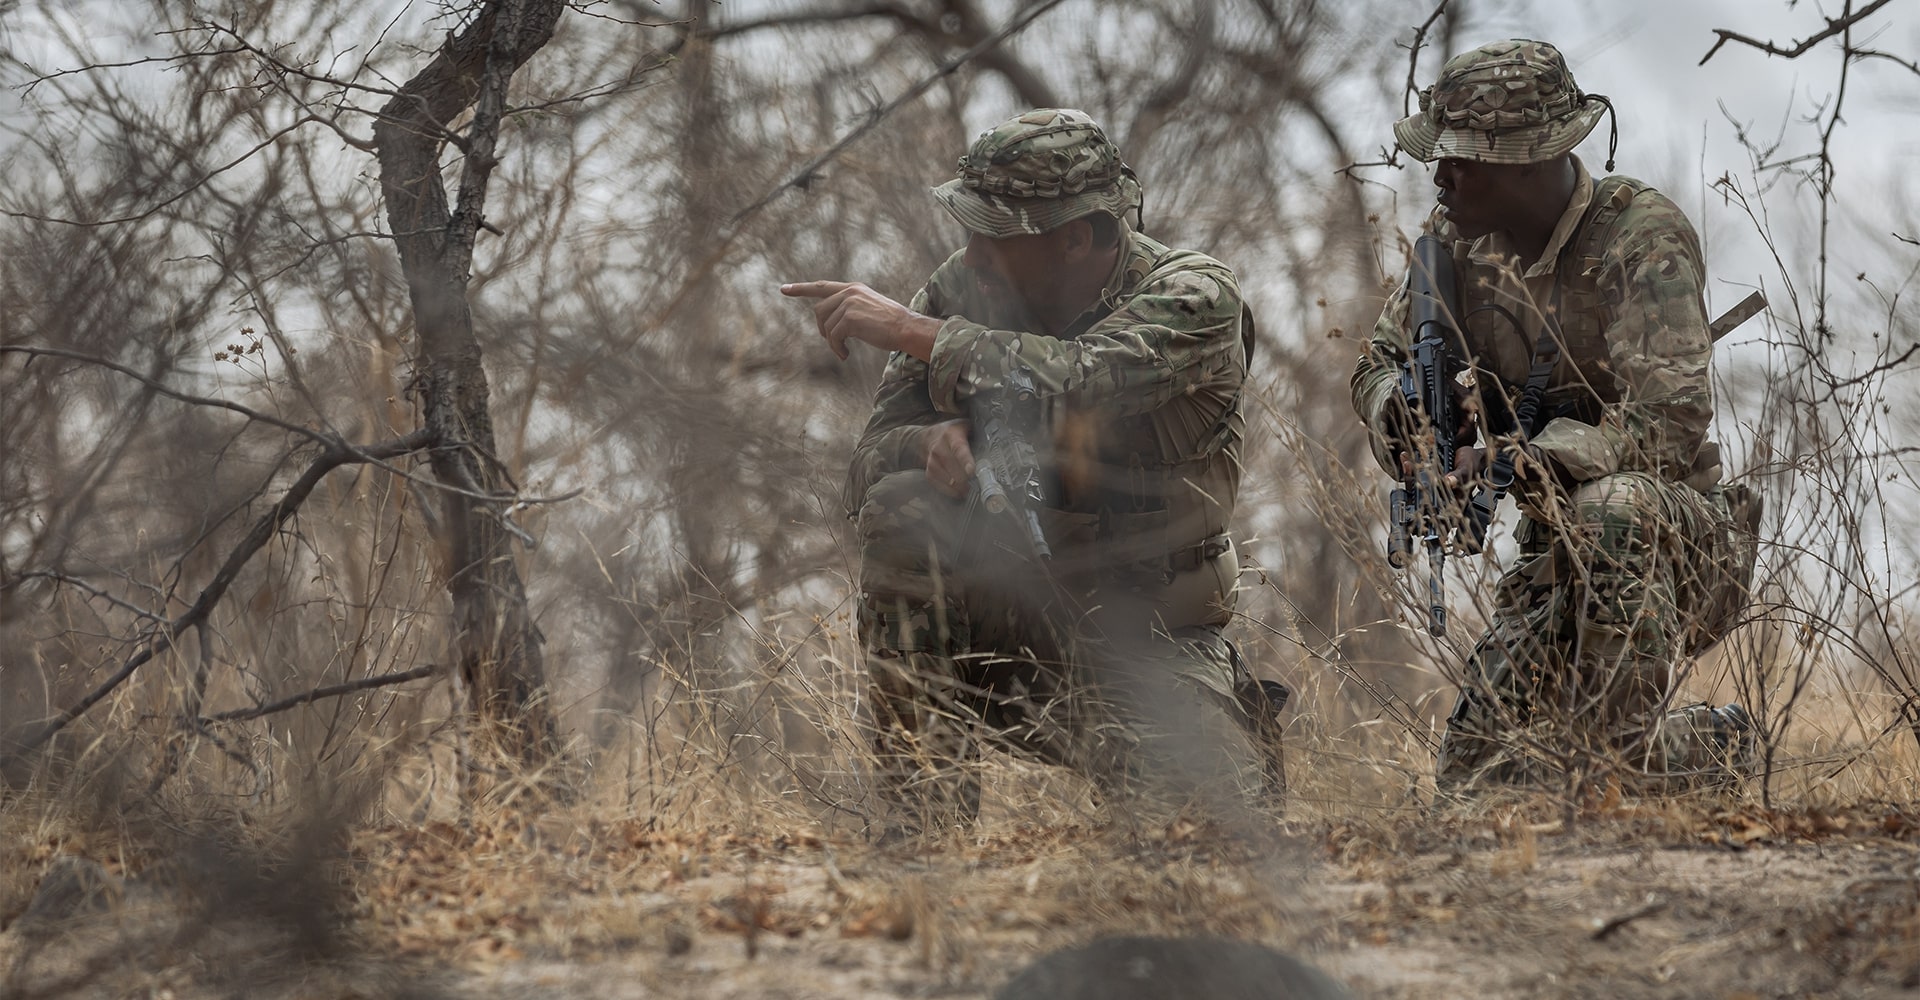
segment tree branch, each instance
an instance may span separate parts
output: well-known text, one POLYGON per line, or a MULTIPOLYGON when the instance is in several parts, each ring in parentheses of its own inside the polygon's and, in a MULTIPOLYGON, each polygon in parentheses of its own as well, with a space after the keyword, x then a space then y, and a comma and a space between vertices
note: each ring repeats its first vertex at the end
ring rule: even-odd
POLYGON ((24 572, 0 584, 0 590, 10 589, 30 579, 46 579, 84 591, 91 596, 105 601, 140 618, 155 622, 161 622, 165 620, 162 616, 123 599, 82 579, 57 571, 37 570, 24 572))
POLYGON ((14 345, 0 345, 0 354, 15 353, 31 357, 45 356, 64 359, 102 367, 133 379, 168 397, 184 402, 227 410, 308 439, 328 450, 345 450, 354 456, 353 461, 373 464, 399 477, 478 500, 510 503, 517 509, 529 506, 559 502, 579 496, 584 490, 577 489, 553 496, 524 497, 515 492, 489 492, 449 483, 420 479, 408 471, 391 465, 379 456, 357 451, 337 434, 314 430, 224 399, 200 396, 180 391, 126 366, 98 356, 61 349, 14 345))
MULTIPOLYGON (((959 27, 951 32, 943 28, 938 17, 922 17, 906 5, 890 0, 875 1, 839 9, 817 9, 784 13, 698 30, 693 38, 714 39, 770 28, 799 27, 879 17, 890 19, 928 39, 949 37, 958 42, 980 43, 986 36, 983 20, 973 3, 947 3, 948 15, 956 18, 959 27)), ((979 60, 983 66, 1001 75, 1025 101, 1037 107, 1059 106, 1062 102, 1053 89, 1028 66, 1002 50, 981 53, 979 60)))
POLYGON ((172 63, 198 58, 235 54, 244 50, 238 48, 182 53, 166 56, 148 57, 115 63, 92 63, 77 68, 60 70, 40 75, 19 86, 23 98, 30 95, 37 86, 48 81, 71 75, 83 74, 99 70, 135 67, 155 63, 172 63))
POLYGON ((893 113, 916 99, 941 80, 1025 28, 1040 16, 1059 5, 1062 0, 1041 0, 1010 20, 1002 27, 962 53, 942 63, 929 75, 892 100, 868 113, 862 122, 827 149, 806 162, 787 179, 769 190, 757 200, 735 214, 729 222, 735 227, 770 203, 790 188, 803 188, 811 184, 818 170, 893 113))
POLYGON ((147 630, 143 647, 127 659, 115 673, 20 744, 17 752, 24 754, 36 750, 121 685, 144 664, 173 647, 178 635, 205 622, 252 556, 269 541, 295 512, 326 474, 340 465, 392 458, 418 450, 430 444, 433 437, 424 429, 396 438, 357 448, 337 444, 323 452, 270 510, 261 516, 240 543, 231 551, 210 582, 186 611, 171 621, 147 630))
POLYGON ((1797 43, 1791 48, 1783 48, 1770 41, 1764 42, 1728 29, 1714 29, 1714 34, 1719 38, 1697 64, 1702 66, 1717 53, 1719 49, 1730 41, 1747 45, 1770 55, 1777 55, 1789 59, 1797 58, 1818 43, 1843 32, 1855 24, 1887 5, 1892 0, 1875 0, 1867 6, 1858 11, 1836 18, 1827 18, 1825 29, 1797 43))
POLYGON ((134 369, 102 357, 62 349, 15 345, 0 345, 0 354, 15 353, 30 357, 52 357, 102 367, 135 380, 170 398, 191 404, 223 409, 242 415, 249 420, 266 424, 309 439, 326 448, 342 447, 345 443, 336 435, 316 431, 234 402, 214 397, 199 396, 177 390, 134 369))
POLYGON ((318 123, 327 124, 321 119, 311 116, 302 116, 286 127, 278 130, 225 164, 208 171, 174 194, 135 214, 100 220, 84 220, 45 216, 10 210, 0 210, 0 214, 26 220, 61 225, 88 227, 118 225, 144 220, 197 191, 217 176, 242 164, 261 151, 308 124, 318 123))
POLYGON ((366 677, 357 680, 318 688, 271 703, 250 708, 233 710, 216 714, 199 720, 203 724, 244 721, 283 711, 319 700, 397 684, 432 676, 439 668, 431 664, 411 669, 366 677))
POLYGON ((1886 59, 1916 74, 1920 74, 1920 61, 1904 59, 1882 51, 1866 49, 1856 49, 1852 52, 1854 59, 1861 60, 1872 58, 1886 59))

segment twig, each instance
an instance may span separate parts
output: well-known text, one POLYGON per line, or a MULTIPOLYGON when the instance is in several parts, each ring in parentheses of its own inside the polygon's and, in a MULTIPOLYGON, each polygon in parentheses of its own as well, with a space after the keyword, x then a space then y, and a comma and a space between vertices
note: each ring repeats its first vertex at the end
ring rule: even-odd
POLYGON ((343 446, 342 440, 334 435, 314 430, 228 400, 191 394, 173 388, 136 370, 103 357, 62 349, 16 345, 0 345, 0 354, 15 353, 30 357, 52 357, 102 367, 135 380, 164 395, 182 402, 228 410, 241 415, 252 421, 263 423, 309 439, 325 447, 331 448, 343 446))
POLYGON ((1633 922, 1664 910, 1668 905, 1667 900, 1652 900, 1639 908, 1608 919, 1600 923, 1591 934, 1591 939, 1597 941, 1603 940, 1633 922))
POLYGON ((283 711, 319 700, 402 683, 431 676, 440 668, 431 664, 411 669, 366 677, 357 680, 318 688, 264 705, 220 713, 198 720, 204 724, 244 721, 283 711))
POLYGON ((1884 59, 1920 75, 1920 63, 1910 59, 1904 59, 1882 51, 1865 49, 1854 49, 1851 56, 1858 61, 1872 58, 1884 59))
POLYGON ((1431 28, 1446 11, 1449 0, 1440 0, 1424 22, 1417 27, 1410 47, 1409 66, 1405 87, 1403 91, 1403 117, 1412 113, 1409 101, 1412 95, 1418 92, 1417 85, 1417 72, 1419 53, 1425 42, 1426 35, 1431 28))
MULTIPOLYGON (((1237 614, 1279 638, 1292 640, 1311 656, 1328 663, 1371 696, 1393 721, 1430 752, 1438 753, 1438 745, 1420 722, 1411 705, 1384 681, 1371 681, 1356 671, 1341 652, 1338 639, 1328 635, 1315 623, 1314 627, 1325 641, 1325 652, 1310 647, 1300 640, 1251 615, 1237 614), (1386 689, 1384 694, 1375 687, 1386 689)), ((1291 609, 1295 622, 1310 621, 1293 600, 1273 582, 1268 570, 1247 558, 1245 565, 1259 574, 1263 584, 1291 609)))
MULTIPOLYGON (((1403 117, 1412 114, 1412 97, 1418 93, 1417 78, 1420 51, 1426 45, 1426 37, 1433 26, 1445 13, 1450 0, 1441 0, 1425 20, 1416 27, 1409 49, 1408 70, 1403 92, 1403 117)), ((1387 167, 1398 169, 1403 165, 1398 158, 1399 148, 1397 144, 1392 146, 1382 146, 1379 160, 1364 162, 1351 162, 1336 170, 1335 174, 1357 181, 1366 180, 1356 175, 1355 170, 1373 167, 1387 167)))
POLYGON ((19 345, 0 345, 0 354, 16 353, 32 357, 46 356, 70 360, 105 368, 138 381, 163 395, 184 402, 232 411, 248 418, 306 438, 329 450, 345 450, 353 461, 374 465, 401 478, 482 501, 511 503, 516 508, 561 502, 579 496, 585 489, 576 489, 552 496, 525 497, 513 492, 490 492, 417 477, 407 470, 393 466, 379 456, 359 451, 337 434, 317 431, 228 400, 185 393, 140 372, 102 357, 67 350, 19 345))
POLYGON ((149 57, 116 63, 92 63, 84 66, 42 74, 17 87, 23 97, 30 95, 39 84, 65 76, 81 74, 107 69, 128 68, 159 62, 169 63, 198 58, 235 54, 245 50, 238 48, 179 53, 168 56, 149 57))
POLYGON ((118 225, 144 220, 192 194, 221 174, 249 160, 256 154, 308 124, 318 123, 327 124, 324 120, 310 116, 303 116, 284 128, 276 131, 225 164, 210 170, 174 194, 134 214, 101 220, 85 220, 36 215, 31 213, 0 209, 0 214, 25 220, 78 227, 96 227, 118 225))
POLYGON ((35 570, 19 573, 11 579, 0 583, 0 590, 11 589, 28 580, 35 579, 45 579, 81 590, 92 596, 106 601, 112 605, 148 621, 161 622, 165 620, 161 615, 125 600, 82 579, 53 570, 35 570))
POLYGON ((1042 15, 1059 5, 1062 0, 1041 0, 1010 20, 998 30, 958 55, 942 63, 930 74, 887 103, 867 113, 862 122, 827 149, 805 163, 789 177, 733 216, 729 222, 735 226, 755 214, 790 188, 804 188, 812 183, 818 170, 897 110, 916 99, 941 80, 1025 28, 1042 15))
POLYGON ((128 658, 112 676, 19 744, 18 753, 29 753, 39 748, 123 683, 144 664, 172 647, 179 635, 205 621, 253 555, 266 544, 295 512, 327 472, 343 464, 361 463, 407 454, 430 444, 433 435, 423 428, 401 437, 359 448, 331 447, 320 455, 271 510, 261 516, 240 543, 232 550, 211 581, 186 611, 171 621, 147 630, 145 646, 128 658))
POLYGON ((1818 43, 1841 33, 1888 4, 1892 0, 1877 0, 1857 12, 1844 13, 1840 18, 1827 18, 1825 29, 1797 43, 1791 48, 1783 48, 1770 41, 1764 42, 1728 29, 1713 29, 1718 39, 1697 65, 1704 65, 1723 46, 1731 40, 1757 49, 1769 55, 1777 55, 1789 59, 1797 58, 1818 43))

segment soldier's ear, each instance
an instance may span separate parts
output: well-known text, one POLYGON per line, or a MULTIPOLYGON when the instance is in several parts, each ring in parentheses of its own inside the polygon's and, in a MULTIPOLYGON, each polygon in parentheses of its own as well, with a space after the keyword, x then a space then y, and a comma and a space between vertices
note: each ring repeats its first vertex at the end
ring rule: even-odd
POLYGON ((1094 227, 1088 218, 1082 217, 1070 221, 1060 228, 1061 253, 1068 261, 1077 262, 1091 255, 1094 250, 1094 227))

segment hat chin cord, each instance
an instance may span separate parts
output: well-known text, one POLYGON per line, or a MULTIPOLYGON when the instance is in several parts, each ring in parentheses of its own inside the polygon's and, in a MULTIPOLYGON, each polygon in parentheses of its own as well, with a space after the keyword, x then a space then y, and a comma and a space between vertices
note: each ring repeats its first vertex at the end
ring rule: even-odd
POLYGON ((1615 157, 1618 141, 1617 115, 1611 101, 1607 96, 1596 94, 1585 95, 1586 100, 1598 101, 1606 107, 1610 129, 1607 159, 1604 166, 1605 172, 1612 173, 1615 168, 1615 157))

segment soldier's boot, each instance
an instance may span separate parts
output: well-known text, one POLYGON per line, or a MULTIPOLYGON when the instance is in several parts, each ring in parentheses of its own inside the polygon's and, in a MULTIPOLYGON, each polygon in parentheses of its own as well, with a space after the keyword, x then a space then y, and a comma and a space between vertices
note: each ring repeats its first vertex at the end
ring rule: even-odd
POLYGON ((1246 679, 1236 685, 1235 694, 1240 712, 1237 717, 1264 763, 1265 779, 1262 797, 1269 808, 1284 810, 1287 791, 1287 781, 1283 740, 1284 724, 1281 714, 1292 697, 1289 689, 1278 681, 1246 679))
POLYGON ((1524 784, 1534 777, 1526 766, 1511 731, 1511 719, 1504 718, 1497 700, 1477 682, 1470 681, 1460 691, 1442 736, 1436 763, 1436 790, 1440 801, 1467 801, 1493 787, 1524 784))
POLYGON ((1702 702, 1670 711, 1662 721, 1657 737, 1667 782, 1684 787, 1728 787, 1755 773, 1757 766, 1757 728, 1747 711, 1738 702, 1715 708, 1702 702))

